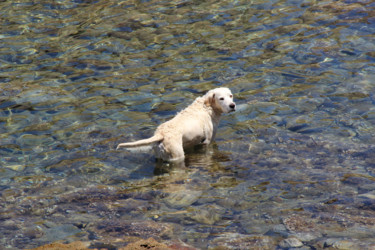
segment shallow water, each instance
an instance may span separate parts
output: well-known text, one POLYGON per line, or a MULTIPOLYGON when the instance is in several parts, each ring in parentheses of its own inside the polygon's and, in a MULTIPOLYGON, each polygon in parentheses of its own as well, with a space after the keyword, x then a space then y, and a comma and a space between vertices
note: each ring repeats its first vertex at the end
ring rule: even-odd
POLYGON ((122 247, 138 238, 154 237, 158 240, 172 242, 181 241, 198 248, 227 247, 237 249, 255 248, 268 249, 302 246, 316 248, 330 247, 362 249, 375 247, 375 168, 374 159, 375 104, 374 100, 375 84, 375 4, 371 1, 151 1, 8 1, 0 3, 1 28, 0 37, 0 189, 1 193, 0 244, 6 248, 31 248, 56 241, 91 241, 92 246, 122 247), (114 150, 117 143, 149 137, 156 127, 210 89, 224 85, 232 89, 238 106, 238 111, 223 117, 215 144, 206 149, 198 149, 189 153, 183 166, 156 163, 151 154, 135 154, 114 150), (289 238, 295 238, 299 241, 291 246, 289 238))

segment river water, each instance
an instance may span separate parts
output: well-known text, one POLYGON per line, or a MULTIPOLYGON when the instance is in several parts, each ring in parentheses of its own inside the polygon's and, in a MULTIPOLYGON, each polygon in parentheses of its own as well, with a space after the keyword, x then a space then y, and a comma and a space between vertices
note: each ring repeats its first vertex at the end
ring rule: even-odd
POLYGON ((60 0, 56 1, 1 1, 0 6, 0 180, 0 245, 9 249, 31 248, 57 241, 65 242, 78 241, 90 242, 91 247, 119 248, 141 238, 153 238, 165 243, 182 242, 195 248, 266 249, 297 247, 310 248, 367 249, 375 247, 375 83, 375 4, 371 1, 260 0, 246 1, 170 1, 60 0), (188 153, 185 163, 178 166, 164 163, 157 163, 151 154, 138 154, 115 150, 117 143, 149 137, 158 125, 170 118, 208 90, 220 86, 230 87, 239 110, 223 117, 215 143, 206 149, 201 148, 188 153))

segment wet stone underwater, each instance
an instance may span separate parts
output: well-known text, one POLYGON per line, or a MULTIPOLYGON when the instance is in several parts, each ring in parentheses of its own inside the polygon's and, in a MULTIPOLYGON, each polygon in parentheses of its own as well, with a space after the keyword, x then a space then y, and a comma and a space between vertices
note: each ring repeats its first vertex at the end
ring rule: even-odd
POLYGON ((76 241, 88 242, 91 248, 118 249, 138 240, 152 238, 173 248, 224 249, 350 249, 375 249, 375 35, 375 4, 371 1, 304 1, 300 0, 248 1, 113 1, 62 1, 4 1, 0 3, 0 200, 0 247, 10 249, 29 249, 58 241, 64 243, 76 241), (117 143, 149 137, 158 125, 170 118, 208 90, 220 86, 229 87, 234 94, 238 110, 223 117, 214 144, 188 152, 184 164, 176 165, 156 162, 151 154, 135 154, 115 149, 117 143))

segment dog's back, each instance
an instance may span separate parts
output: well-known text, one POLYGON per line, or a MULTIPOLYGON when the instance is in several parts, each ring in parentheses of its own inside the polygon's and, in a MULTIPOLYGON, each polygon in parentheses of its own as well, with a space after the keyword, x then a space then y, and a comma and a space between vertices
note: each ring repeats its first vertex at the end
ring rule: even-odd
POLYGON ((122 148, 140 148, 142 147, 153 148, 156 154, 156 157, 169 161, 179 161, 184 159, 184 148, 191 147, 200 144, 208 144, 214 139, 219 121, 222 113, 228 113, 235 110, 235 105, 232 94, 228 88, 216 88, 218 89, 211 90, 205 95, 203 97, 199 97, 190 105, 185 109, 180 112, 172 119, 160 125, 156 130, 154 136, 147 139, 141 140, 134 142, 122 143, 118 145, 117 149, 122 148))

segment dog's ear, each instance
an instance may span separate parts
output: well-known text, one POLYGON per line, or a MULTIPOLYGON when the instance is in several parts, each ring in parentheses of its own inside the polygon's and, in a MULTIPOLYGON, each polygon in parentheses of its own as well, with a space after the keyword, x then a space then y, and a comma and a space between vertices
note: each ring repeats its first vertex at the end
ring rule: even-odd
POLYGON ((215 101, 215 93, 210 93, 205 100, 204 103, 206 106, 213 106, 213 105, 215 101))

